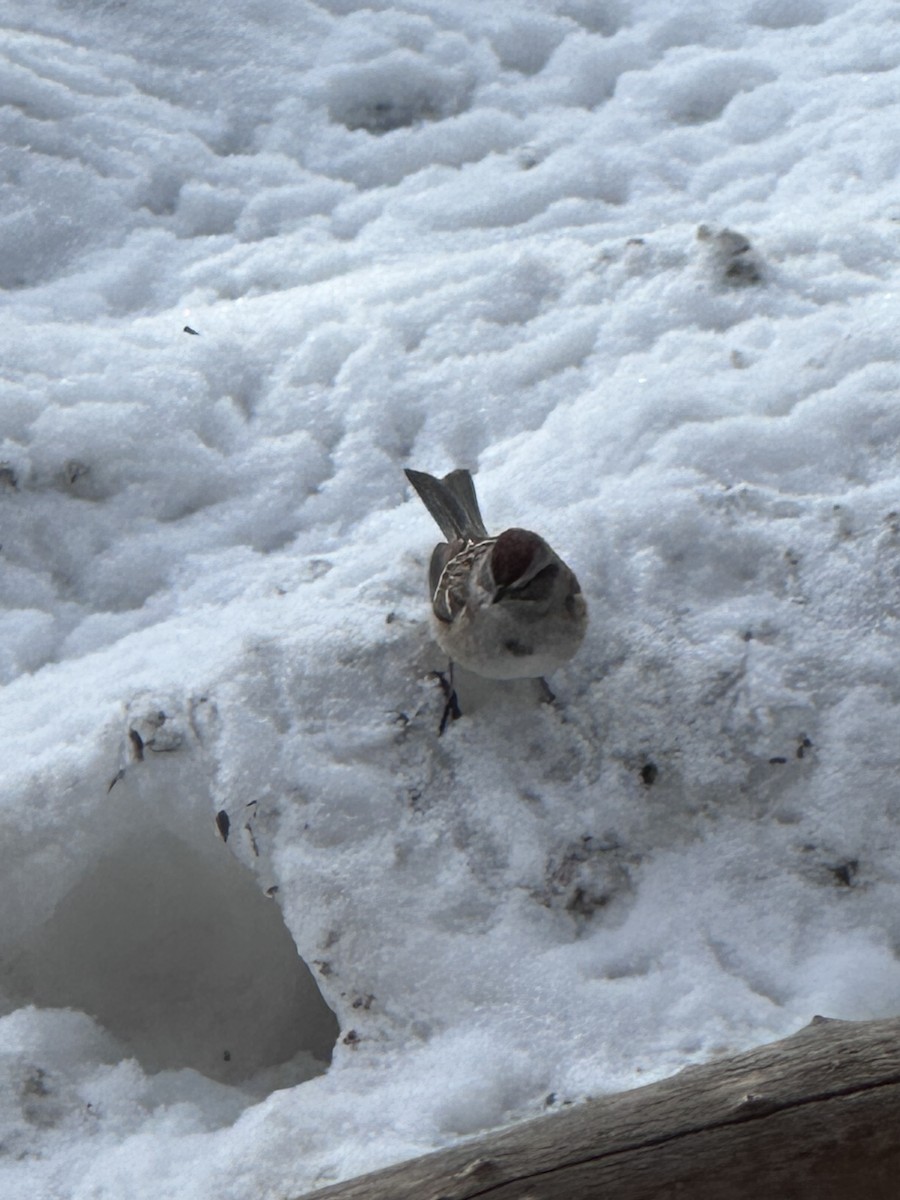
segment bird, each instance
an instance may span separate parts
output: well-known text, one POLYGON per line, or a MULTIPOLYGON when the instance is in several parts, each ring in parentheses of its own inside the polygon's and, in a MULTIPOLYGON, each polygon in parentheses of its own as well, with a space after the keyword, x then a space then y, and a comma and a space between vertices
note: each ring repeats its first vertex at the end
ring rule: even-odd
POLYGON ((440 478, 407 468, 405 475, 447 540, 436 544, 429 563, 428 586, 436 640, 450 660, 449 682, 442 676, 447 703, 440 729, 442 734, 450 717, 460 715, 451 675, 454 663, 484 678, 501 680, 539 678, 548 698, 554 698, 543 677, 573 657, 584 638, 588 620, 586 603, 575 574, 539 534, 516 526, 490 536, 483 521, 471 472, 459 468, 440 478))

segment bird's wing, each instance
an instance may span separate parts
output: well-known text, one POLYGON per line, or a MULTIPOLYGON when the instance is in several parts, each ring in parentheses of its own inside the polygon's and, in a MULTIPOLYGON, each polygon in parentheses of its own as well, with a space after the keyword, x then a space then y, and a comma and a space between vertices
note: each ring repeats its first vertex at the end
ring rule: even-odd
MULTIPOLYGON (((454 547, 444 542, 440 542, 435 547, 432 553, 429 570, 429 597, 432 603, 435 616, 440 620, 449 623, 453 615, 446 602, 446 595, 443 590, 439 591, 439 584, 445 568, 455 552, 454 547)), ((457 550, 460 544, 456 542, 457 550)))

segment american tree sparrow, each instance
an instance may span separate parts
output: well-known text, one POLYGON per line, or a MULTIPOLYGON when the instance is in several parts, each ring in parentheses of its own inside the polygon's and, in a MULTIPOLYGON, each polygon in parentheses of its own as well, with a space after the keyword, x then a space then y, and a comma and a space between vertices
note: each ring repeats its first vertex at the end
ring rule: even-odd
POLYGON ((587 607, 574 573, 537 533, 512 527, 495 536, 489 535, 483 523, 471 474, 460 468, 439 479, 421 471, 406 470, 405 474, 447 539, 434 547, 429 568, 429 588, 436 640, 451 660, 450 682, 445 684, 448 702, 441 724, 442 733, 450 715, 460 715, 452 685, 453 662, 480 676, 493 679, 541 678, 575 655, 587 628, 587 607))

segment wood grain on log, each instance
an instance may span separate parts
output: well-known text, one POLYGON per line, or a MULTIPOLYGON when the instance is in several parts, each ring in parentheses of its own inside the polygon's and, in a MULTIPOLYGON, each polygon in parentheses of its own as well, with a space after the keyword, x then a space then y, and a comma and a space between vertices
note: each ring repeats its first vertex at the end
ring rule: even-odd
POLYGON ((858 1023, 817 1019, 795 1035, 728 1059, 689 1068, 668 1079, 635 1090, 592 1100, 311 1194, 309 1200, 604 1200, 825 1200, 900 1200, 900 1018, 858 1023))

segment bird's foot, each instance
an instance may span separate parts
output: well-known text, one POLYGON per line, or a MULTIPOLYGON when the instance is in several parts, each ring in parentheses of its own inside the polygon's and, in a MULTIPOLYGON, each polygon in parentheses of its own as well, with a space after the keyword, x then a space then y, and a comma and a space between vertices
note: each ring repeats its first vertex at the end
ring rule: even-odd
POLYGON ((453 682, 453 663, 450 662, 447 672, 439 671, 432 672, 433 677, 437 679, 445 698, 445 704, 439 724, 438 736, 442 736, 446 729, 451 719, 455 721, 462 715, 459 705, 456 691, 453 682))

